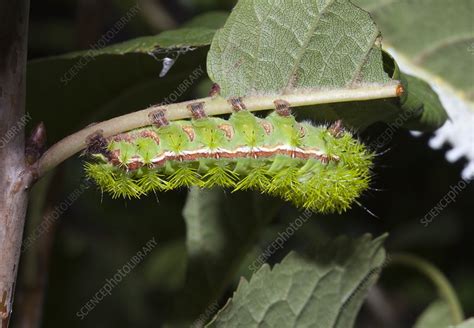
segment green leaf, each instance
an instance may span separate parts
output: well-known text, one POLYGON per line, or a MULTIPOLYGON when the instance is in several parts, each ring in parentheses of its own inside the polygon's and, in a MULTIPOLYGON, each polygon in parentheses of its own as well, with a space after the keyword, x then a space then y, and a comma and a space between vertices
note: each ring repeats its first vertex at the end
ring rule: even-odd
POLYGON ((448 4, 445 0, 403 0, 391 1, 369 0, 353 0, 354 3, 369 11, 383 33, 385 48, 395 50, 398 56, 427 81, 435 80, 450 87, 467 100, 474 103, 474 29, 472 23, 472 14, 474 10, 474 3, 470 0, 459 0, 452 4, 448 4))
POLYGON ((441 126, 446 120, 447 116, 436 95, 428 86, 417 79, 400 73, 394 60, 386 53, 381 53, 379 32, 368 14, 348 1, 323 1, 305 0, 297 4, 275 0, 262 2, 241 0, 233 11, 224 27, 216 33, 208 57, 208 72, 211 78, 221 86, 222 96, 235 96, 256 93, 283 93, 289 88, 348 88, 365 84, 388 84, 392 79, 404 81, 406 96, 402 99, 388 99, 359 102, 327 104, 305 109, 299 116, 321 122, 333 121, 342 118, 345 125, 351 128, 363 129, 377 122, 394 123, 401 119, 407 127, 420 130, 432 130, 441 126))
POLYGON ((228 12, 224 11, 212 11, 200 15, 192 19, 192 20, 185 24, 185 27, 192 28, 192 27, 209 28, 214 30, 223 26, 228 18, 228 12))
POLYGON ((271 268, 265 264, 249 281, 242 280, 233 297, 217 315, 207 327, 312 327, 317 328, 338 327, 343 328, 352 327, 358 312, 368 289, 377 279, 385 258, 385 252, 381 246, 386 236, 372 240, 368 234, 356 240, 341 237, 326 244, 319 249, 315 258, 306 258, 292 252, 280 263, 271 268))
POLYGON ((414 328, 445 328, 452 324, 451 317, 451 313, 447 303, 442 300, 437 300, 428 306, 425 310, 420 316, 417 320, 414 328))
POLYGON ((446 121, 448 117, 446 112, 441 104, 437 95, 429 86, 427 83, 415 77, 400 72, 395 62, 391 56, 384 52, 384 67, 386 72, 393 78, 401 81, 405 90, 404 95, 399 99, 385 99, 360 102, 325 104, 302 110, 297 113, 302 119, 308 118, 320 122, 332 121, 343 118, 346 127, 362 130, 377 122, 383 122, 389 124, 393 124, 398 128, 405 128, 413 130, 426 131, 432 131, 442 126, 446 121))
POLYGON ((436 93, 434 93, 429 84, 422 80, 407 74, 402 74, 401 79, 404 86, 408 91, 402 101, 402 107, 405 112, 411 111, 414 113, 421 113, 418 115, 413 115, 410 119, 405 121, 403 125, 406 128, 411 130, 428 131, 441 127, 447 120, 449 118, 440 101, 436 93))
MULTIPOLYGON (((213 13, 201 18, 197 18, 178 30, 164 32, 156 36, 143 37, 96 50, 89 50, 31 61, 28 65, 27 88, 27 108, 33 117, 43 120, 47 127, 49 140, 56 141, 79 128, 91 123, 91 120, 99 121, 121 114, 137 110, 162 101, 175 92, 181 83, 195 73, 199 77, 205 77, 205 63, 206 50, 198 48, 209 46, 215 31, 227 15, 223 13, 213 13), (182 54, 165 79, 158 76, 162 68, 162 62, 155 59, 147 53, 157 49, 164 54, 177 48, 186 49, 190 47, 199 49, 182 54), (209 20, 206 26, 196 27, 203 19, 209 20), (201 71, 196 73, 201 64, 201 71)), ((179 99, 185 97, 190 90, 178 91, 179 99)))
POLYGON ((185 312, 189 311, 188 317, 195 318, 208 304, 216 301, 225 287, 230 283, 240 265, 257 240, 262 230, 275 215, 282 203, 272 198, 265 197, 257 193, 241 192, 233 194, 227 194, 221 189, 202 190, 198 188, 191 188, 183 213, 187 228, 187 237, 186 244, 188 255, 188 264, 187 279, 184 294, 177 300, 180 318, 186 317, 185 312))
POLYGON ((221 86, 221 93, 224 97, 235 96, 242 96, 259 93, 281 93, 289 89, 322 88, 351 88, 367 84, 384 84, 392 82, 384 71, 380 46, 380 34, 369 14, 347 1, 339 1, 327 0, 323 1, 305 0, 294 2, 273 0, 265 1, 240 0, 232 12, 224 27, 215 34, 208 57, 208 72, 212 80, 221 86))

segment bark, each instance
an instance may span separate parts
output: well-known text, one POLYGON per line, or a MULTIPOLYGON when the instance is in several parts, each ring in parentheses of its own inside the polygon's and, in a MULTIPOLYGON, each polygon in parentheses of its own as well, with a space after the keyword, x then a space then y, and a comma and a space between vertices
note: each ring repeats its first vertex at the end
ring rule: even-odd
POLYGON ((15 311, 12 318, 14 328, 38 328, 42 326, 44 303, 48 281, 50 262, 52 255, 52 250, 57 228, 59 224, 59 220, 50 220, 46 230, 42 230, 42 223, 53 215, 55 208, 54 204, 56 204, 60 201, 61 189, 56 187, 62 183, 62 170, 57 170, 53 175, 49 175, 39 181, 35 185, 31 190, 26 224, 25 229, 25 236, 22 248, 22 254, 16 286, 17 284, 15 299, 15 311), (33 237, 35 238, 33 242, 27 240, 33 237))
POLYGON ((21 248, 22 237, 28 197, 27 188, 32 180, 25 163, 24 127, 29 119, 29 115, 25 115, 25 78, 27 47, 27 37, 29 0, 0 0, 0 312, 1 328, 7 327, 10 318, 17 271, 21 248))
MULTIPOLYGON (((24 281, 22 286, 21 281, 17 291, 17 305, 14 320, 14 326, 18 328, 40 328, 42 323, 45 294, 46 290, 53 244, 56 233, 56 229, 59 222, 56 219, 49 228, 39 239, 31 252, 29 260, 24 269, 30 270, 30 272, 24 273, 30 277, 30 281, 24 281)), ((49 206, 42 217, 50 216, 54 210, 54 206, 49 206)))

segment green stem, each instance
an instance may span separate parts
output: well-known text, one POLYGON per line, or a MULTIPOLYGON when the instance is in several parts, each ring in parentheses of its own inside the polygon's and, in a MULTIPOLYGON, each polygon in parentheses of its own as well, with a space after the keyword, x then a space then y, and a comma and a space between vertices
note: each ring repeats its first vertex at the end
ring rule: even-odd
POLYGON ((410 254, 399 253, 391 256, 390 265, 401 265, 413 268, 429 278, 437 288, 440 296, 448 305, 451 315, 453 324, 461 324, 464 318, 464 314, 460 302, 452 285, 451 284, 441 271, 428 261, 410 254))
MULTIPOLYGON (((234 109, 228 99, 219 96, 206 98, 181 103, 159 106, 153 106, 147 109, 131 113, 89 126, 84 129, 65 138, 54 145, 46 152, 38 162, 35 171, 35 176, 40 177, 87 146, 87 138, 99 131, 105 138, 135 129, 151 125, 150 114, 159 110, 165 110, 166 119, 170 121, 184 119, 191 117, 189 106, 200 102, 208 116, 213 116, 233 113, 234 109)), ((275 109, 274 100, 283 100, 287 102, 293 107, 302 107, 322 104, 372 100, 399 97, 404 90, 397 80, 385 85, 362 86, 357 88, 347 89, 321 90, 298 90, 290 93, 262 95, 242 97, 238 100, 244 105, 249 112, 275 109)))

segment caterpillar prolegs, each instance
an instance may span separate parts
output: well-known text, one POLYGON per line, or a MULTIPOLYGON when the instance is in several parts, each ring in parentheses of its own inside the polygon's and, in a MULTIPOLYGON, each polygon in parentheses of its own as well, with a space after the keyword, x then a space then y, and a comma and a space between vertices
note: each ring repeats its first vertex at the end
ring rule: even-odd
POLYGON ((256 117, 236 104, 236 111, 227 120, 213 117, 206 117, 201 104, 189 105, 194 118, 189 121, 166 122, 164 112, 158 111, 153 118, 155 125, 135 130, 106 139, 98 135, 90 139, 88 152, 97 160, 85 166, 88 177, 94 179, 101 189, 111 194, 113 198, 136 198, 153 191, 166 191, 184 187, 196 186, 207 188, 218 186, 229 188, 234 191, 252 189, 264 193, 280 197, 301 207, 324 213, 345 211, 368 188, 373 155, 357 140, 337 123, 330 127, 314 126, 308 122, 297 122, 285 102, 276 101, 276 110, 264 119, 256 117))

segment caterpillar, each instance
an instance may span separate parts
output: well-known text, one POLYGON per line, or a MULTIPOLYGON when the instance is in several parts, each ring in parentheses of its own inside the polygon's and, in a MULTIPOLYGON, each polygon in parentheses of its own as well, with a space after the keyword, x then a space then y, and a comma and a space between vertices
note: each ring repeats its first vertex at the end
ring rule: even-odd
POLYGON ((245 110, 244 103, 237 98, 229 100, 235 112, 227 119, 206 116, 201 102, 188 105, 193 118, 189 120, 167 122, 165 109, 157 110, 151 117, 153 125, 107 138, 101 136, 100 131, 89 138, 87 152, 95 160, 85 163, 85 170, 88 177, 96 181, 101 190, 110 193, 113 198, 137 198, 151 192, 172 190, 183 187, 198 186, 202 188, 223 187, 235 191, 252 189, 267 194, 279 197, 300 207, 323 213, 345 212, 369 186, 373 154, 338 122, 330 126, 315 126, 309 122, 297 122, 288 103, 282 100, 275 101, 275 110, 264 118, 260 118, 245 110))

